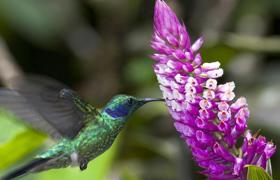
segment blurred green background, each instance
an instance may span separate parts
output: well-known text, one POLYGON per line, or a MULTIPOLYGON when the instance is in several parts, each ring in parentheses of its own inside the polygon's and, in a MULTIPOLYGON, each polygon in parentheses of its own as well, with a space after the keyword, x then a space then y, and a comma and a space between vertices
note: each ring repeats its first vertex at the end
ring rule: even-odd
MULTIPOLYGON (((0 0, 0 79, 3 86, 9 86, 9 78, 15 75, 30 74, 43 74, 54 78, 67 84, 80 93, 81 96, 97 107, 101 107, 114 95, 118 93, 124 93, 142 97, 157 97, 161 96, 152 68, 153 61, 147 57, 153 52, 149 46, 152 33, 152 22, 154 1, 138 0, 23 0, 0 0)), ((187 25, 190 34, 193 41, 201 35, 205 36, 206 42, 202 49, 203 61, 221 61, 225 74, 221 82, 235 81, 237 87, 236 92, 237 96, 246 96, 250 105, 251 115, 249 122, 251 128, 255 131, 259 129, 279 147, 280 143, 280 107, 280 0, 214 0, 210 1, 200 0, 173 0, 168 2, 187 25)), ((78 168, 71 168, 49 171, 24 177, 25 180, 59 180, 63 178, 69 180, 84 179, 106 180, 152 180, 156 179, 179 180, 203 179, 193 161, 189 151, 185 144, 179 137, 172 124, 172 120, 163 104, 157 103, 151 103, 138 111, 131 118, 123 132, 118 138, 111 149, 91 163, 86 171, 80 172, 78 168)), ((12 115, 1 112, 0 121, 0 175, 22 164, 53 143, 43 135, 30 129, 24 125, 12 115)), ((278 151, 272 158, 274 179, 280 179, 280 157, 278 151)))

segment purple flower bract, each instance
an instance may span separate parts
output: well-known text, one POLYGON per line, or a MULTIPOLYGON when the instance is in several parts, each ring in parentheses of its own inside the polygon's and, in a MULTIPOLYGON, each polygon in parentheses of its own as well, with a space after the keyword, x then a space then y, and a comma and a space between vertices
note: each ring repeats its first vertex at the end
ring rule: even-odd
POLYGON ((174 125, 181 137, 187 144, 191 150, 194 158, 198 165, 204 170, 200 171, 210 179, 246 179, 247 170, 244 165, 256 165, 266 169, 270 158, 277 149, 272 142, 268 142, 263 136, 253 136, 247 128, 247 121, 249 117, 249 112, 248 105, 245 98, 241 97, 234 101, 236 95, 233 91, 235 87, 234 81, 219 85, 216 79, 223 75, 223 70, 220 66, 220 62, 203 63, 202 57, 198 51, 203 43, 204 39, 200 38, 191 44, 189 36, 185 26, 179 21, 176 15, 168 5, 162 0, 157 0, 155 5, 154 18, 154 32, 151 47, 157 52, 151 56, 156 61, 154 68, 160 87, 171 115, 174 120, 174 125), (243 143, 241 147, 237 147, 237 140, 243 138, 243 143))

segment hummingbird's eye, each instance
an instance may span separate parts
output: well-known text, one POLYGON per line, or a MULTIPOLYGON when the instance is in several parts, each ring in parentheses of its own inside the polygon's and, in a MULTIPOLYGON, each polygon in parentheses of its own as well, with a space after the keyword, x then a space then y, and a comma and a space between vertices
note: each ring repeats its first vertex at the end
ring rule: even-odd
POLYGON ((133 99, 131 98, 129 98, 127 102, 128 102, 129 105, 132 105, 133 103, 133 99))

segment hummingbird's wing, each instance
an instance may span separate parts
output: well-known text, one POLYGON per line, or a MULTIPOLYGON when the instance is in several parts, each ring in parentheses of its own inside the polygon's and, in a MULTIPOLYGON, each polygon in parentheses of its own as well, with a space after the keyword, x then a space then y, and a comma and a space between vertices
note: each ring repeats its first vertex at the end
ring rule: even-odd
POLYGON ((33 127, 36 129, 42 130, 44 132, 50 135, 54 138, 59 140, 62 136, 53 126, 42 117, 40 113, 39 113, 28 103, 26 99, 17 92, 13 90, 7 89, 0 89, 0 107, 1 109, 5 109, 11 112, 17 116, 18 117, 26 121, 33 127))
MULTIPOLYGON (((77 104, 77 102, 82 104, 83 102, 75 93, 64 85, 56 81, 49 78, 38 76, 34 76, 22 79, 17 79, 13 81, 13 89, 0 89, 0 107, 5 108, 32 125, 33 127, 49 134, 56 139, 64 137, 73 139, 84 126, 86 122, 87 111, 83 111, 77 104)), ((98 111, 92 107, 91 107, 91 110, 98 111)))

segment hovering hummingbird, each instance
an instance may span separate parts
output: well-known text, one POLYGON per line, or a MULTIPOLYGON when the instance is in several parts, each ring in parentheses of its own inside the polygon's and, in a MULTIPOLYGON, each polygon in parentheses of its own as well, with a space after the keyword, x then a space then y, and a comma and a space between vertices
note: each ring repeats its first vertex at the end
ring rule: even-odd
POLYGON ((43 77, 32 77, 24 79, 17 80, 13 89, 0 89, 0 107, 10 111, 28 123, 33 127, 47 133, 59 142, 44 152, 36 156, 33 160, 22 167, 10 173, 1 179, 6 180, 12 179, 30 172, 38 172, 51 169, 60 168, 64 168, 70 166, 79 166, 81 171, 85 170, 90 161, 108 149, 112 144, 124 126, 130 115, 140 107, 146 103, 154 101, 163 101, 163 99, 155 98, 146 98, 142 99, 126 95, 118 95, 113 97, 106 105, 103 109, 99 110, 80 98, 77 93, 57 81, 43 77))

